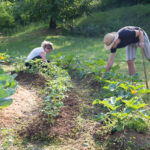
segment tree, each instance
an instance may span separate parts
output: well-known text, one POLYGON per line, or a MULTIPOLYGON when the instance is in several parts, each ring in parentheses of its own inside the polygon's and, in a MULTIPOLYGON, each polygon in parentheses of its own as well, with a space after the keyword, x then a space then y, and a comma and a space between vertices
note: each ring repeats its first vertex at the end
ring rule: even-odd
POLYGON ((82 15, 84 13, 88 14, 89 12, 89 7, 91 0, 47 0, 47 4, 49 5, 49 9, 46 11, 50 17, 49 28, 52 29, 56 29, 57 25, 57 22, 64 22, 77 17, 82 15))
POLYGON ((49 28, 52 29, 56 29, 58 23, 63 23, 67 21, 75 18, 80 16, 84 13, 88 14, 89 13, 89 9, 90 3, 92 0, 41 0, 4 0, 6 3, 6 1, 10 3, 11 3, 12 9, 11 17, 14 18, 16 24, 17 23, 23 25, 30 24, 28 23, 44 20, 49 20, 49 28))

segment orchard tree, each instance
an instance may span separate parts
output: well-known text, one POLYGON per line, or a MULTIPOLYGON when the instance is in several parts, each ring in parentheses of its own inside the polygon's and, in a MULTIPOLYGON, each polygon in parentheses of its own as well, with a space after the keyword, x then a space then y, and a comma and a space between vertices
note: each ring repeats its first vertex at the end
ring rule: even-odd
POLYGON ((56 29, 57 24, 58 20, 59 22, 63 22, 67 21, 71 19, 73 19, 80 16, 84 13, 89 14, 89 10, 90 2, 93 0, 49 0, 50 9, 49 9, 48 13, 50 16, 49 28, 52 29, 56 29))

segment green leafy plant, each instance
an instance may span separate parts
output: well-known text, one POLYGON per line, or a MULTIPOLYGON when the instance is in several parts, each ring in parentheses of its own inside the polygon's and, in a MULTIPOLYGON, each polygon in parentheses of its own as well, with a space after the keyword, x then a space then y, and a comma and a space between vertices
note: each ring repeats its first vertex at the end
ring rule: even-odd
POLYGON ((9 63, 10 61, 10 56, 5 53, 0 53, 0 63, 9 63))
POLYGON ((34 73, 40 73, 46 77, 47 81, 45 84, 45 87, 43 91, 44 92, 46 96, 44 102, 43 101, 43 106, 41 111, 46 114, 53 124, 54 122, 54 117, 56 117, 59 113, 61 109, 64 105, 62 100, 66 97, 65 92, 67 92, 72 85, 71 84, 71 79, 67 71, 55 65, 55 63, 43 63, 41 60, 37 59, 38 60, 31 61, 29 62, 31 66, 31 67, 26 69, 27 72, 34 73))
POLYGON ((120 131, 124 129, 127 125, 130 119, 131 120, 133 118, 138 117, 142 119, 143 117, 147 118, 148 117, 150 120, 150 115, 149 117, 145 115, 141 113, 141 110, 145 110, 144 109, 146 105, 142 100, 143 99, 137 98, 139 97, 134 97, 129 100, 125 100, 124 98, 120 97, 112 97, 107 99, 101 100, 98 99, 93 102, 93 106, 95 104, 102 104, 107 108, 108 112, 104 114, 102 113, 97 116, 97 120, 105 120, 106 123, 109 119, 110 120, 115 123, 115 125, 112 129, 112 131, 120 131))
POLYGON ((8 107, 12 102, 13 101, 12 98, 8 97, 14 94, 16 90, 17 86, 17 84, 15 80, 14 79, 15 75, 12 76, 8 74, 4 73, 4 72, 1 68, 0 71, 0 109, 5 108, 3 107, 8 107))
POLYGON ((19 57, 15 57, 12 64, 14 66, 15 72, 23 71, 25 67, 25 57, 21 56, 19 57))

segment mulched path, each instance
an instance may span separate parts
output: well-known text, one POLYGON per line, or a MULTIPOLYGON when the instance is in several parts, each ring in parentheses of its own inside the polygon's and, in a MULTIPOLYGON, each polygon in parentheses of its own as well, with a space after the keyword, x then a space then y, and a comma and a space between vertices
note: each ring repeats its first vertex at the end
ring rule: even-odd
POLYGON ((72 90, 71 91, 71 92, 66 93, 67 97, 64 100, 64 106, 61 111, 58 117, 55 118, 55 120, 54 124, 51 123, 44 114, 42 114, 41 110, 40 112, 44 96, 40 93, 43 88, 46 81, 46 79, 42 76, 38 74, 33 74, 21 72, 19 72, 17 77, 16 78, 16 79, 18 83, 18 87, 16 93, 12 96, 13 100, 13 104, 6 108, 1 111, 0 112, 0 128, 8 128, 17 129, 18 134, 23 137, 26 137, 39 140, 43 138, 46 139, 68 135, 69 136, 75 136, 72 133, 73 130, 78 130, 77 124, 75 120, 75 119, 79 113, 79 98, 77 93, 72 90))

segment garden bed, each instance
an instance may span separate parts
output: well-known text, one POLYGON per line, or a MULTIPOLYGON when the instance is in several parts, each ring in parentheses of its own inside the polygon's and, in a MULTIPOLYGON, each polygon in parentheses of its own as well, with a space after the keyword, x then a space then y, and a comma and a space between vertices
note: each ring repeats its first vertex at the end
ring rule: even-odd
POLYGON ((13 100, 13 104, 6 108, 2 110, 1 109, 0 116, 1 120, 0 121, 0 128, 11 129, 12 129, 18 132, 21 137, 35 138, 36 139, 41 140, 43 135, 41 134, 44 134, 44 138, 48 140, 50 138, 62 136, 65 137, 66 135, 73 136, 74 136, 72 131, 76 129, 78 130, 77 128, 77 124, 75 120, 80 111, 79 110, 79 100, 78 95, 73 89, 69 92, 66 94, 68 95, 64 100, 64 106, 61 111, 59 115, 59 116, 56 117, 54 124, 51 124, 47 118, 40 110, 42 105, 44 94, 41 94, 41 90, 43 89, 45 82, 46 81, 44 77, 38 74, 34 74, 19 72, 17 77, 15 78, 18 82, 18 87, 16 93, 12 96, 13 100))
MULTIPOLYGON (((130 148, 138 150, 142 149, 148 150, 150 141, 150 132, 140 134, 132 130, 126 130, 125 134, 122 132, 117 132, 113 134, 109 134, 102 124, 99 122, 93 122, 93 118, 97 112, 102 111, 103 107, 95 107, 91 105, 93 98, 97 96, 95 91, 93 94, 93 90, 98 92, 101 88, 95 84, 90 83, 89 78, 81 80, 73 80, 73 86, 67 94, 67 97, 63 100, 64 106, 61 110, 59 114, 55 119, 55 122, 52 124, 47 118, 40 110, 42 106, 42 102, 45 95, 41 92, 45 85, 46 79, 42 76, 38 74, 34 74, 19 72, 16 78, 18 82, 18 88, 16 94, 12 95, 13 100, 13 104, 6 108, 1 111, 0 114, 1 119, 0 122, 0 128, 13 129, 22 140, 28 139, 28 143, 26 143, 26 147, 30 143, 34 144, 39 141, 48 142, 52 141, 56 139, 62 138, 63 140, 62 144, 58 144, 57 142, 55 146, 49 145, 48 147, 49 149, 56 148, 63 150, 70 150, 71 148, 78 149, 89 149, 93 150, 110 149, 114 150, 119 149, 125 149, 130 148), (79 117, 82 118, 80 121, 79 117)), ((41 144, 38 148, 42 148, 41 144)))

